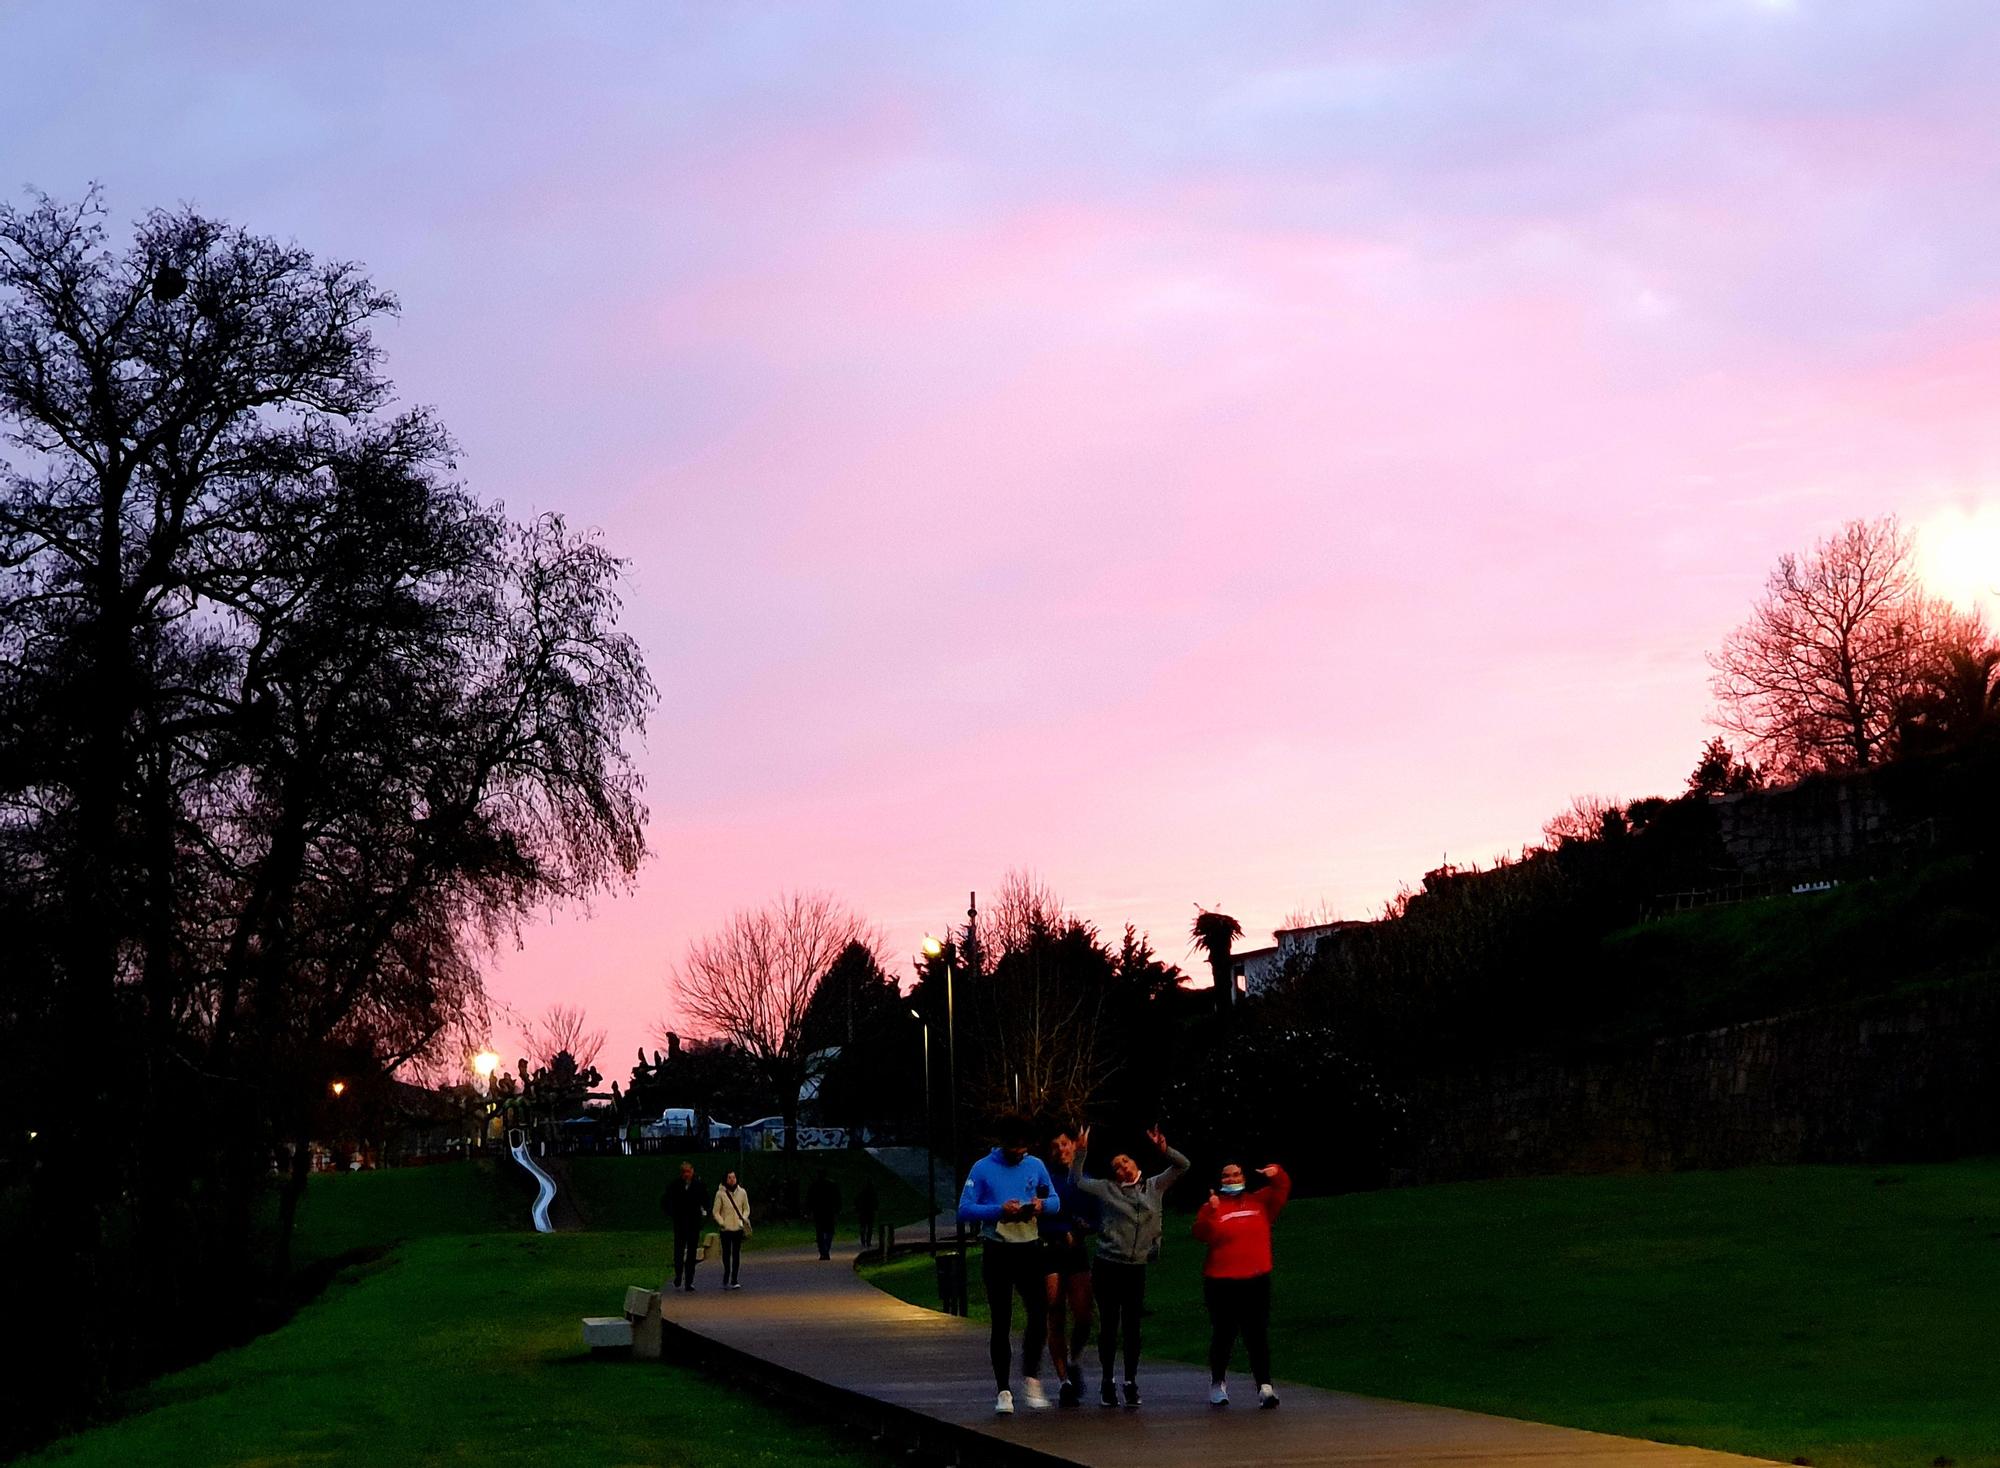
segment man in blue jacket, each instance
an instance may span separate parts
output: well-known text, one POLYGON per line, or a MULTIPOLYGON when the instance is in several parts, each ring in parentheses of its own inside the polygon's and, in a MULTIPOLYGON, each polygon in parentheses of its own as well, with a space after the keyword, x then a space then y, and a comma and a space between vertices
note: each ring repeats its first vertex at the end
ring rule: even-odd
POLYGON ((995 1413, 1011 1414, 1014 1410, 1010 1376, 1013 1295, 1021 1296, 1026 1315, 1022 1346, 1023 1390, 1027 1405, 1035 1411, 1049 1406, 1038 1376, 1046 1329, 1045 1258, 1039 1232, 1042 1217, 1055 1215, 1058 1207, 1050 1175, 1040 1159, 1030 1155, 1034 1131, 1024 1117, 1003 1116, 997 1127, 999 1146, 970 1168, 959 1204, 958 1218, 979 1225, 982 1242, 982 1277, 990 1312, 989 1350, 998 1390, 995 1413))

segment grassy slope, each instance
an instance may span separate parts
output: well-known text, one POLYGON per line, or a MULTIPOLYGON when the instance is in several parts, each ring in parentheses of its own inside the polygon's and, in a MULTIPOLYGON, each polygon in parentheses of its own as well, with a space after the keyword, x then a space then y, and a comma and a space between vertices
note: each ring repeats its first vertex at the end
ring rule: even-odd
POLYGON ((2000 975, 2000 915, 1992 901, 1993 873, 1963 859, 1936 863, 1912 874, 1853 883, 1828 892, 1780 896, 1673 916, 1616 933, 1604 940, 1603 969, 1618 980, 1602 997, 1611 1011, 1597 1027, 1602 1038, 1678 1033, 1943 980, 2000 975))
MULTIPOLYGON (((683 1370, 645 1363, 592 1360, 580 1345, 579 1316, 617 1311, 627 1283, 656 1283, 667 1261, 657 1204, 667 1162, 607 1157, 572 1170, 591 1216, 633 1226, 543 1237, 525 1230, 525 1196, 506 1173, 478 1163, 314 1179, 302 1215, 299 1255, 306 1260, 394 1244, 386 1255, 349 1269, 286 1327, 135 1392, 122 1419, 64 1440, 29 1462, 52 1464, 528 1464, 560 1462, 569 1468, 638 1463, 776 1465, 805 1461, 878 1466, 882 1459, 832 1432, 683 1370)), ((888 1201, 906 1207, 906 1189, 862 1156, 831 1160, 847 1196, 867 1169, 888 1201)), ((804 1228, 782 1223, 756 1231, 759 1247, 798 1240, 804 1228)))
MULTIPOLYGON (((1943 1456, 1969 1468, 2000 1468, 2000 1360, 1990 1346, 2000 1307, 2000 1160, 1888 1169, 1804 1168, 1466 1184, 1299 1202, 1280 1220, 1275 1353, 1279 1375, 1322 1385, 1823 1465, 1917 1468, 1943 1456)), ((1148 1350, 1193 1361, 1206 1355, 1197 1248, 1176 1226, 1151 1288, 1148 1350)), ((919 1303, 936 1303, 926 1260, 876 1272, 878 1283, 919 1303)))

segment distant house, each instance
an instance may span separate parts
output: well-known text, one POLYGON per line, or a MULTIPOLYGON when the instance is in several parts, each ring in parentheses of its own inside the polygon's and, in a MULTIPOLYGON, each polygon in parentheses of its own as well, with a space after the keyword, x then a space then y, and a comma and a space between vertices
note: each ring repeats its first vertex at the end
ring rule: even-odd
POLYGON ((1341 935, 1370 926, 1370 922, 1341 920, 1311 925, 1276 929, 1273 934, 1274 942, 1271 946, 1241 951, 1232 955, 1234 977, 1240 989, 1247 993, 1257 993, 1274 977, 1284 963, 1294 957, 1316 953, 1324 943, 1341 941, 1341 935))

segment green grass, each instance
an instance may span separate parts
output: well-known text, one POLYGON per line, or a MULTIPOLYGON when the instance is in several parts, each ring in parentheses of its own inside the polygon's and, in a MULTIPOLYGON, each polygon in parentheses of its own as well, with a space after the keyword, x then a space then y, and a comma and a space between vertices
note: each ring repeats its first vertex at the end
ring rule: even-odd
MULTIPOLYGON (((581 1344, 580 1316, 617 1313, 627 1284, 656 1284, 667 1269, 669 1238, 657 1206, 671 1160, 603 1158, 570 1169, 589 1216, 633 1225, 542 1237, 526 1229, 527 1194, 505 1168, 481 1162, 314 1178, 302 1206, 298 1250, 301 1262, 379 1251, 340 1272, 332 1286, 281 1329, 133 1392, 119 1419, 59 1441, 27 1462, 36 1464, 381 1465, 563 1464, 567 1468, 656 1463, 744 1468, 811 1462, 879 1468, 885 1460, 856 1441, 690 1371, 653 1363, 592 1359, 581 1344)), ((872 1174, 887 1206, 906 1207, 915 1196, 864 1154, 827 1159, 848 1200, 863 1176, 872 1174)), ((755 1230, 753 1249, 798 1242, 809 1234, 802 1223, 779 1221, 755 1230)), ((758 1159, 769 1182, 782 1161, 758 1159)), ((696 1158, 707 1182, 722 1171, 696 1158)), ((745 1167, 754 1190, 760 1169, 745 1167)))
POLYGON ((1925 984, 2000 974, 2000 916, 1996 916, 1991 866, 1954 858, 1905 875, 1851 883, 1824 893, 1785 895, 1676 915, 1611 934, 1603 943, 1603 971, 1618 978, 1599 998, 1609 1011, 1598 1020, 1599 1039, 1676 1033, 1925 984))
MULTIPOLYGON (((1631 1177, 1536 1179, 1414 1189, 1295 1203, 1278 1222, 1274 1353, 1280 1377, 1393 1398, 1424 1401, 1835 1468, 1921 1468, 1945 1457, 1966 1468, 2000 1468, 2000 1354, 1991 1345, 2000 1310, 2000 1159, 1879 1169, 1813 1167, 1631 1177)), ((1200 1247, 1171 1224, 1167 1252, 1152 1277, 1147 1352, 1191 1361, 1205 1359, 1206 1327, 1199 1300, 1200 1247)), ((915 1259, 871 1272, 876 1281, 905 1299, 936 1306, 929 1261, 915 1259)))

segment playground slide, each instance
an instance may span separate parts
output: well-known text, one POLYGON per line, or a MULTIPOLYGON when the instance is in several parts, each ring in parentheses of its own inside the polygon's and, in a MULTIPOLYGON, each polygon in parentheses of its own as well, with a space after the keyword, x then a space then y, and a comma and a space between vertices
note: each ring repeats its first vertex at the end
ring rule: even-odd
POLYGON ((521 1128, 510 1129, 508 1140, 514 1159, 537 1180, 538 1196, 530 1212, 537 1232, 552 1232, 549 1210, 556 1193, 556 1183, 532 1156, 528 1140, 521 1128))

